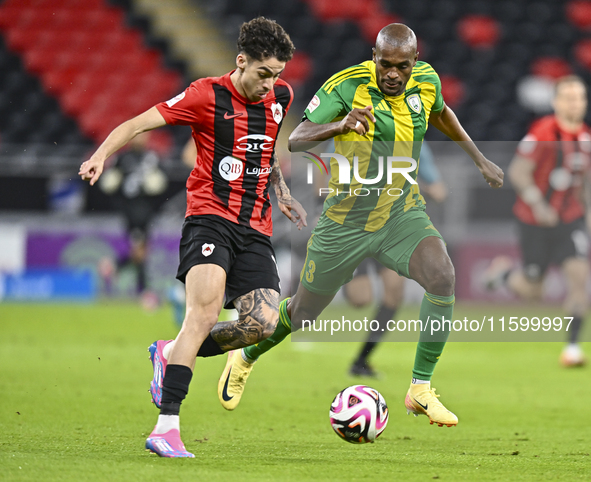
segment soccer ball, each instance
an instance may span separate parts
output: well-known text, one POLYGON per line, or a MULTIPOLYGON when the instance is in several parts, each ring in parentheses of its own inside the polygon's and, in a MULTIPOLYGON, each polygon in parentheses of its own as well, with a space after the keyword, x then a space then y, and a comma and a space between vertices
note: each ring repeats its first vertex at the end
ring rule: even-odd
POLYGON ((335 433, 345 441, 356 444, 373 443, 386 427, 388 420, 388 410, 385 400, 377 390, 363 385, 355 385, 346 388, 337 394, 331 405, 330 412, 330 422, 335 433))

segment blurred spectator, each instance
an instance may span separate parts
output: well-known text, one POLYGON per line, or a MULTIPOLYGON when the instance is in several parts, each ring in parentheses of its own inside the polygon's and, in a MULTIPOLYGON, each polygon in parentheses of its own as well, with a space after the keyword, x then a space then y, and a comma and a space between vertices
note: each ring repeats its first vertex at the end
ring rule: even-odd
POLYGON ((547 269, 553 263, 559 264, 566 279, 567 293, 564 306, 567 315, 573 317, 568 334, 568 344, 561 354, 560 361, 565 366, 580 366, 587 362, 578 343, 579 334, 583 320, 587 312, 587 283, 589 271, 588 254, 588 238, 585 228, 591 229, 591 195, 590 176, 591 128, 583 122, 587 111, 587 88, 581 78, 571 75, 559 79, 556 84, 553 104, 554 114, 542 118, 535 122, 521 143, 509 169, 509 176, 518 197, 513 211, 518 220, 520 241, 523 260, 523 269, 514 269, 512 260, 506 256, 499 256, 493 260, 485 275, 487 287, 493 289, 503 285, 522 299, 537 300, 542 297, 542 286, 547 269))
POLYGON ((159 203, 157 197, 166 190, 168 182, 166 177, 159 167, 160 159, 156 152, 148 147, 150 133, 146 132, 137 136, 129 142, 128 149, 113 157, 110 163, 111 167, 105 171, 99 182, 100 189, 111 198, 114 208, 123 214, 125 218, 130 247, 128 255, 116 261, 106 259, 101 261, 99 269, 102 276, 108 279, 120 269, 130 267, 134 269, 137 280, 136 291, 141 296, 144 307, 150 309, 156 306, 158 301, 155 293, 149 289, 146 272, 146 263, 148 248, 148 235, 149 227, 159 203))

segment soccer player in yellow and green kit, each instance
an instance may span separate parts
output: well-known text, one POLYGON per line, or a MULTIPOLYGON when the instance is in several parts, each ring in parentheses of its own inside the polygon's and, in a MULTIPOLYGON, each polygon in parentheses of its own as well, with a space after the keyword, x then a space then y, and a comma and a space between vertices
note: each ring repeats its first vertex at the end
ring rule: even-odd
MULTIPOLYGON (((420 320, 451 320, 454 302, 454 269, 441 236, 426 215, 424 202, 417 185, 404 175, 392 176, 390 182, 385 174, 378 185, 367 181, 379 178, 378 156, 395 156, 418 159, 428 122, 457 142, 470 156, 488 184, 495 189, 503 185, 503 170, 484 157, 474 144, 442 97, 440 80, 431 65, 418 61, 416 37, 411 29, 401 24, 390 24, 378 33, 372 60, 353 66, 332 76, 316 94, 306 109, 303 120, 289 137, 291 151, 300 144, 335 138, 335 154, 343 154, 351 163, 354 153, 358 158, 358 175, 343 185, 336 159, 331 160, 331 192, 325 201, 323 213, 309 240, 307 255, 297 293, 280 304, 280 320, 273 335, 259 344, 231 352, 218 386, 219 401, 230 411, 237 406, 244 389, 246 379, 259 356, 280 342, 294 329, 300 328, 303 320, 314 320, 331 301, 341 286, 350 280, 357 265, 367 257, 373 257, 387 267, 419 283, 426 291, 420 309, 420 320), (365 186, 371 194, 354 196, 365 186)), ((427 331, 422 331, 418 343, 411 385, 405 400, 408 413, 427 415, 432 424, 455 426, 458 418, 443 406, 429 382, 444 347, 448 332, 441 333, 435 338, 427 331)), ((414 181, 417 169, 414 162, 414 170, 408 173, 414 181)))

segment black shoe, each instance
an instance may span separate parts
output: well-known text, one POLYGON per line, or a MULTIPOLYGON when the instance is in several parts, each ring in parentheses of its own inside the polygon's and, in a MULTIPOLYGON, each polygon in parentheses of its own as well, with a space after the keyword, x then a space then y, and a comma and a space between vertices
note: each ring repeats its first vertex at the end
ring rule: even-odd
POLYGON ((377 378, 377 374, 371 366, 365 362, 356 362, 350 367, 349 374, 352 376, 362 376, 374 378, 377 378))

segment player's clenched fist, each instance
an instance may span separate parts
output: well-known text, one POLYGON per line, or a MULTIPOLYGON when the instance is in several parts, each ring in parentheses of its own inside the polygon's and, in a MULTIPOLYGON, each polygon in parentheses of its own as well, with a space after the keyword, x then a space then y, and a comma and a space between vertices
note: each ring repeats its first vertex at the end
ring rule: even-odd
POLYGON ((340 124, 340 128, 341 134, 346 134, 352 131, 354 131, 360 135, 365 135, 369 130, 369 121, 374 123, 376 122, 375 118, 371 112, 373 108, 372 106, 368 106, 362 109, 356 108, 350 111, 340 124))
POLYGON ((484 159, 484 162, 479 165, 478 167, 486 181, 492 188, 498 188, 502 187, 504 178, 504 173, 502 169, 494 163, 488 160, 489 159, 484 159))

